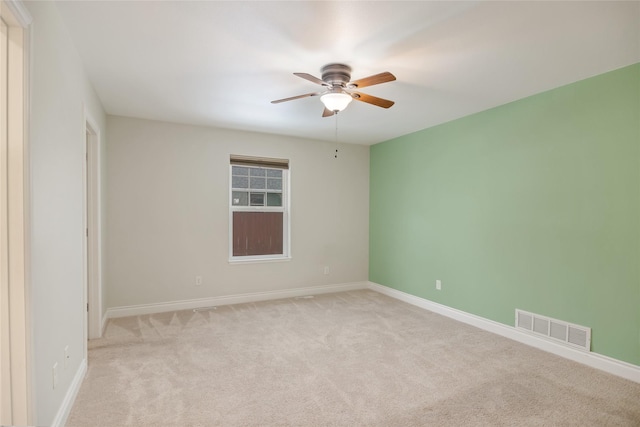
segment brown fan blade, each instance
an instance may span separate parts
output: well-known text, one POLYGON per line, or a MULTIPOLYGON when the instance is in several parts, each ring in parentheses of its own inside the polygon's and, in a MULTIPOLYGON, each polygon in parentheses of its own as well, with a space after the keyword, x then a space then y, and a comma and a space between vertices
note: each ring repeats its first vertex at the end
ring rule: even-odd
POLYGON ((326 108, 325 107, 322 116, 322 117, 326 117, 333 116, 335 113, 333 111, 329 110, 326 108))
POLYGON ((324 86, 329 86, 327 83, 320 79, 316 77, 306 73, 292 73, 295 75, 302 78, 317 84, 324 86))
POLYGON ((271 101, 272 104, 275 104, 288 101, 309 97, 316 96, 322 94, 319 92, 315 92, 317 93, 310 93, 296 96, 277 100, 271 101))
POLYGON ((368 103, 384 108, 388 108, 394 105, 394 101, 392 101, 358 92, 352 92, 352 97, 356 100, 368 103))
POLYGON ((367 77, 357 80, 350 82, 347 87, 352 88, 360 88, 374 85, 392 81, 396 80, 396 77, 392 74, 388 72, 384 72, 378 74, 367 77))

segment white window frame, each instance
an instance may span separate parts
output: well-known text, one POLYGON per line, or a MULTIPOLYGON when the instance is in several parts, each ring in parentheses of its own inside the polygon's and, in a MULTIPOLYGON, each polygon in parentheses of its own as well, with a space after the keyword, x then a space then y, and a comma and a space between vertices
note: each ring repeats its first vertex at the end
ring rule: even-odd
MULTIPOLYGON (((233 206, 232 170, 234 165, 230 163, 228 175, 228 186, 229 226, 229 263, 233 264, 252 263, 287 261, 291 260, 290 229, 290 192, 291 166, 287 169, 264 167, 266 169, 275 169, 282 170, 282 207, 256 206, 233 206), (233 256, 233 212, 283 212, 283 254, 237 256, 233 256)), ((261 166, 255 165, 248 165, 244 167, 256 168, 261 166)))

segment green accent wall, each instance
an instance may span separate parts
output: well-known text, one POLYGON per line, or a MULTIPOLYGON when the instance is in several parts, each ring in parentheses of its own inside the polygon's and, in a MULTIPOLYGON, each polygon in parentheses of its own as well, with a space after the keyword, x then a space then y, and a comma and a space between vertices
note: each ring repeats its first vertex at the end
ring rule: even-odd
POLYGON ((370 153, 370 281, 512 326, 517 308, 592 328, 592 351, 640 366, 640 63, 372 146, 370 153), (435 290, 435 279, 442 279, 442 291, 435 290))

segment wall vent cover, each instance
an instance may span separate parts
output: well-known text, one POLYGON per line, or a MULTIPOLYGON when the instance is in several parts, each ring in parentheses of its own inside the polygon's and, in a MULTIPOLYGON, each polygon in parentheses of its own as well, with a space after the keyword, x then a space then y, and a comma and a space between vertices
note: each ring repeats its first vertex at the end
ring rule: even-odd
POLYGON ((554 341, 560 342, 571 347, 580 349, 584 351, 590 351, 591 343, 591 328, 573 324, 559 320, 517 309, 515 311, 515 320, 516 328, 530 332, 536 335, 552 339, 554 341))

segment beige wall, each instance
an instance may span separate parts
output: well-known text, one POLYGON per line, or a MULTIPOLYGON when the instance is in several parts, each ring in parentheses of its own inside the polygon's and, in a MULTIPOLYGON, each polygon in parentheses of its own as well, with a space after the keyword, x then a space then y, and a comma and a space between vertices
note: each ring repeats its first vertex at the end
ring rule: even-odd
POLYGON ((173 124, 121 117, 108 116, 107 179, 108 250, 107 255, 107 304, 109 308, 334 284, 368 280, 368 238, 369 146, 341 145, 338 159, 334 158, 335 144, 289 137, 173 124), (291 159, 291 261, 234 265, 228 263, 228 170, 230 153, 291 159), (195 286, 195 275, 203 276, 203 286, 195 286), (324 275, 323 266, 330 266, 330 275, 324 275))
POLYGON ((32 359, 33 363, 36 425, 51 425, 62 407, 66 395, 72 388, 72 382, 82 365, 85 344, 83 327, 86 310, 84 306, 85 279, 83 246, 85 201, 83 181, 85 146, 84 121, 85 109, 96 122, 104 142, 106 118, 100 102, 88 80, 75 48, 58 13, 55 2, 24 2, 32 15, 30 158, 31 176, 31 294, 33 337, 32 359), (58 362, 58 385, 53 389, 52 368, 58 362), (69 346, 69 360, 64 364, 64 349, 69 346))

